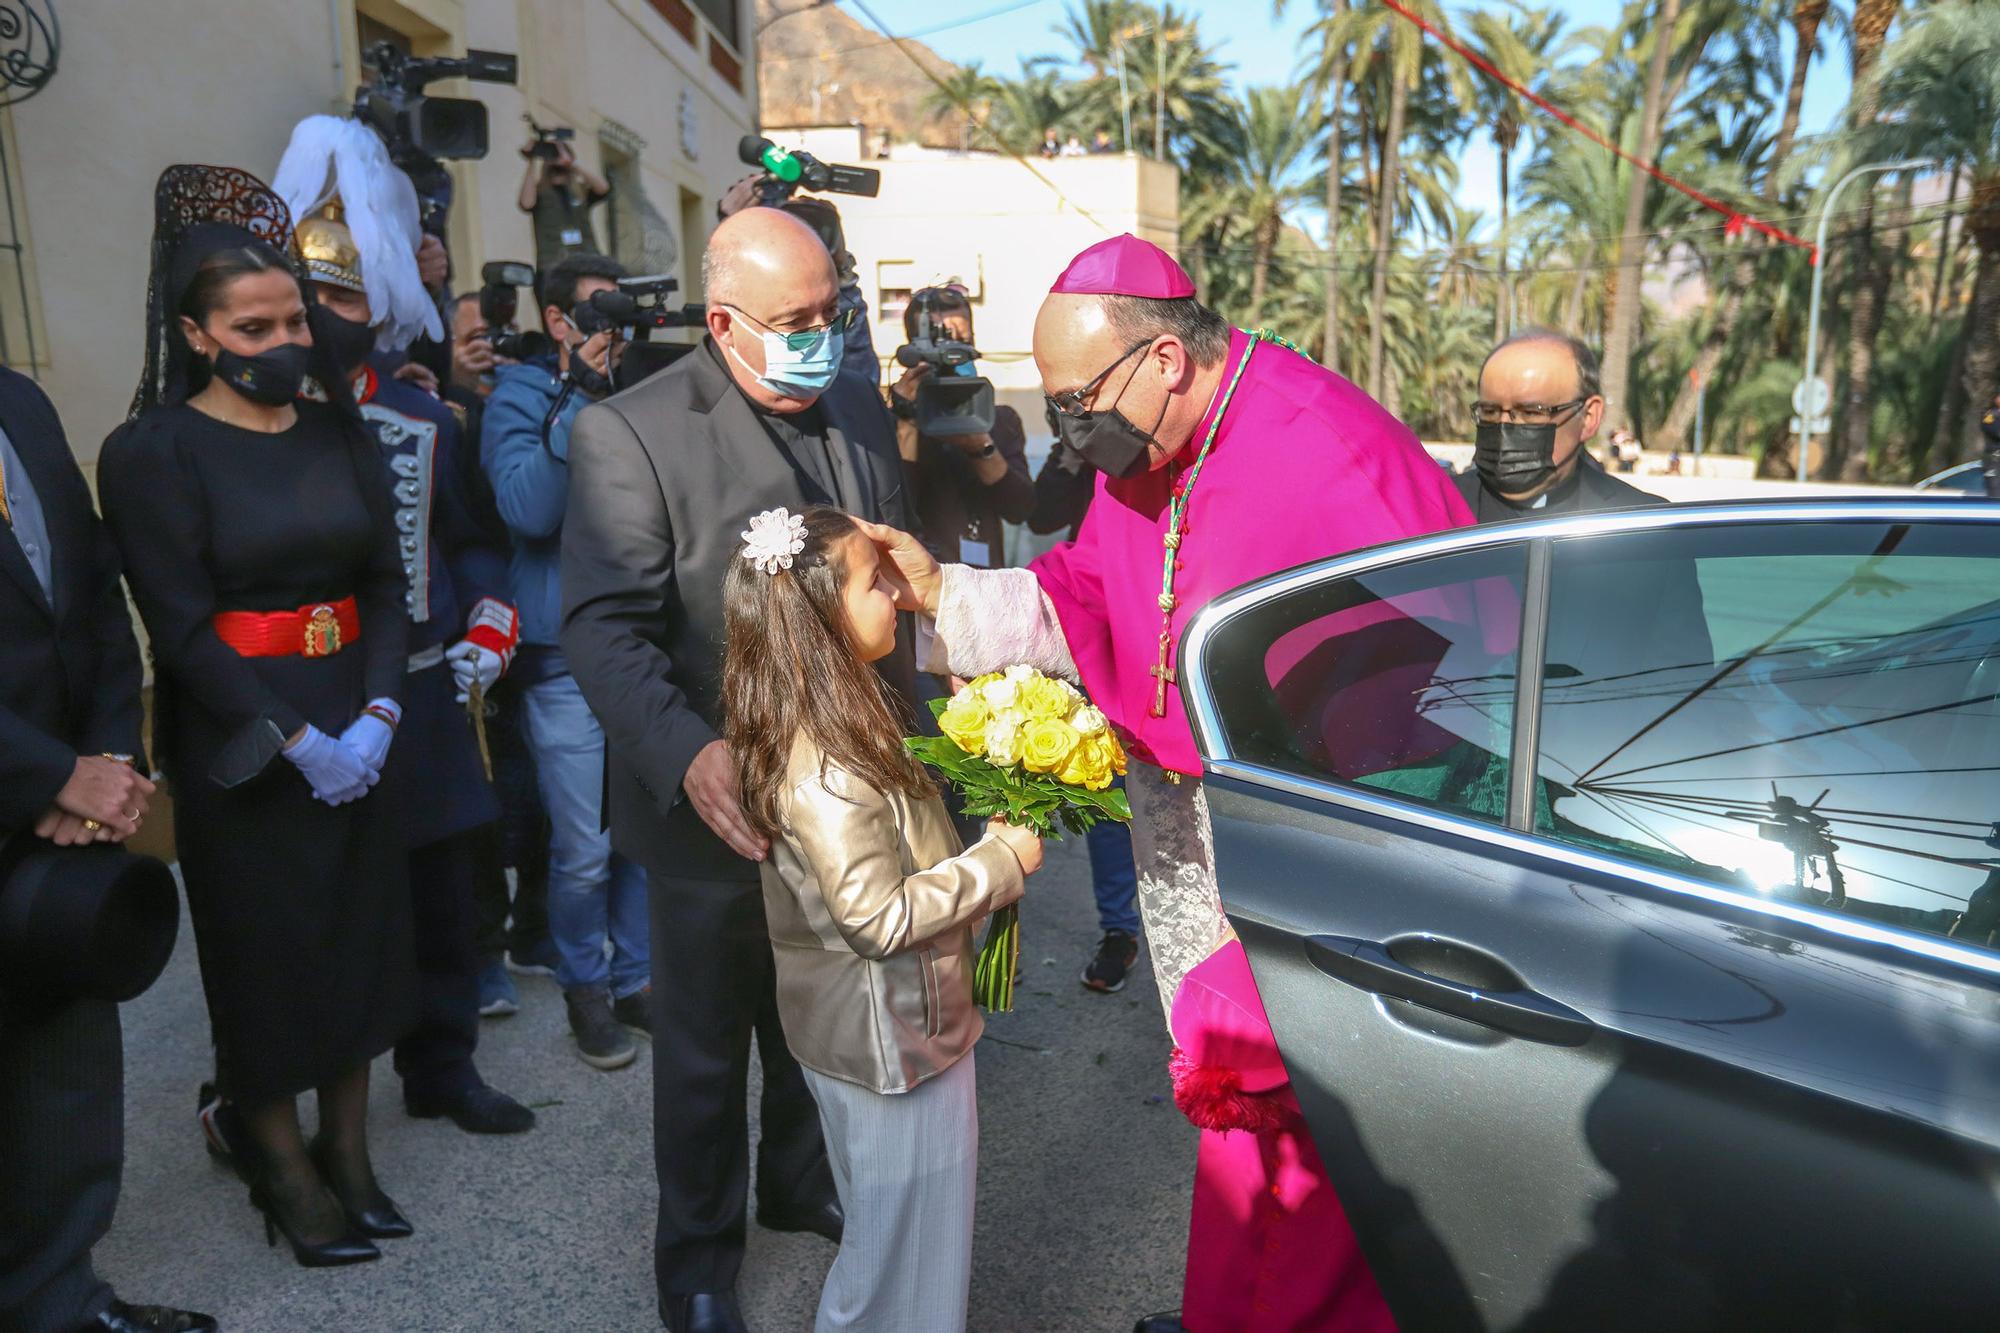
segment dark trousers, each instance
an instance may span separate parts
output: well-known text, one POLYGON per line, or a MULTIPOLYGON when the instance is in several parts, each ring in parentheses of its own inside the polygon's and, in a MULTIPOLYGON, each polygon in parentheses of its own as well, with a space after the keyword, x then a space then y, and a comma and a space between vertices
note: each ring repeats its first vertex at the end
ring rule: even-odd
POLYGON ((419 981, 419 1017, 416 1027, 395 1046, 394 1067, 402 1078, 406 1097, 433 1100, 452 1097, 481 1083, 472 1059, 478 1036, 478 952, 475 946, 475 883, 480 839, 491 827, 482 826, 418 848, 410 854, 413 936, 419 981))
POLYGON ((548 939, 546 904, 550 830, 538 788, 535 767, 521 726, 520 684, 504 677, 488 695, 487 734, 501 816, 482 843, 475 892, 477 907, 476 944, 481 956, 497 956, 504 950, 521 954, 548 939), (503 869, 510 867, 517 872, 511 900, 503 869))
POLYGON ((92 1270, 91 1249, 109 1230, 118 1197, 123 1156, 122 1044, 116 1004, 84 999, 24 1013, 11 998, 0 997, 0 1333, 68 1333, 107 1308, 113 1292, 92 1270))
POLYGON ((660 1197, 656 1241, 656 1278, 663 1305, 670 1295, 726 1289, 735 1282, 743 1260, 750 1171, 747 1084, 753 1034, 763 1075, 756 1191, 759 1209, 788 1210, 817 1206, 836 1197, 816 1105, 784 1041, 777 1010, 773 959, 759 883, 678 878, 649 866, 653 986, 655 1155, 660 1197))

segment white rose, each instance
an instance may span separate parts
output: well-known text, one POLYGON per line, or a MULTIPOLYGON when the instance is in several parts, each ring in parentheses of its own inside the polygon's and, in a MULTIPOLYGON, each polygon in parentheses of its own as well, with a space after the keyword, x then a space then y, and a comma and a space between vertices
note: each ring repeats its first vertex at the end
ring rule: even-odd
POLYGON ((1017 764, 1022 760, 1023 735, 1019 716, 1002 713, 989 722, 985 735, 986 757, 991 763, 1002 767, 1017 764))
POLYGON ((987 682, 981 689, 982 696, 991 711, 997 713, 1014 706, 1018 695, 1018 680, 1010 675, 987 682))
POLYGON ((1085 705, 1074 712, 1069 720, 1070 725, 1082 736, 1089 736, 1104 731, 1108 724, 1104 714, 1096 706, 1085 705))

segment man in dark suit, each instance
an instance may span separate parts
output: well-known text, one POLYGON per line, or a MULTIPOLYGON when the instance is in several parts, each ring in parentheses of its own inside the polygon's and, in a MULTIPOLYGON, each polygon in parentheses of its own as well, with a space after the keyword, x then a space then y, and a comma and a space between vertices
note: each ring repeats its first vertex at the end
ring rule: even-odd
MULTIPOLYGON (((155 786, 141 772, 141 669, 113 548, 51 404, 32 380, 0 368, 0 843, 39 839, 66 846, 123 841, 138 831, 155 786)), ((122 1044, 115 1002, 22 993, 0 980, 0 1328, 9 1333, 70 1333, 83 1329, 143 1333, 184 1333, 217 1327, 207 1315, 119 1301, 92 1269, 91 1248, 108 1231, 117 1200, 123 1152, 122 1044)))
MULTIPOLYGON (((743 1257, 749 1166, 745 1100, 751 1037, 756 1036, 764 1082, 756 1191, 761 1225, 839 1237, 841 1220, 814 1103, 780 1029, 757 866, 769 849, 742 817, 735 764, 719 736, 724 576, 750 517, 769 508, 831 504, 876 521, 907 523, 893 424, 873 385, 839 370, 845 334, 834 262, 810 227, 781 211, 751 207, 719 225, 703 258, 708 337, 672 367, 580 414, 569 439, 570 488, 562 555, 563 651, 607 738, 609 820, 615 848, 648 869, 652 923, 656 1164, 661 1188, 655 1264, 664 1323, 674 1330, 741 1330, 733 1288, 743 1257)), ((907 693, 915 668, 906 642, 886 672, 907 693)))
MULTIPOLYGON (((1665 505, 1665 500, 1607 473, 1585 449, 1606 416, 1597 358, 1583 342, 1556 330, 1530 329, 1507 338, 1489 354, 1480 375, 1474 467, 1454 479, 1480 523, 1665 505)), ((1559 546, 1550 580, 1551 632, 1546 654, 1552 676, 1545 729, 1553 735, 1565 725, 1564 701, 1589 694, 1593 686, 1645 672, 1654 683, 1685 680, 1690 686, 1705 678, 1714 653, 1695 563, 1677 551, 1671 535, 1624 539, 1614 548, 1591 544, 1559 546)))

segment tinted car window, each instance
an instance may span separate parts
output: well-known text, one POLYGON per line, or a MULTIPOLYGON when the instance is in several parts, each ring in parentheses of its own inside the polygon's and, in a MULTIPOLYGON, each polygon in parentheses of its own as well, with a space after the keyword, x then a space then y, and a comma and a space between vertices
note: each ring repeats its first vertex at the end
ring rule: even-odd
POLYGON ((1555 543, 1536 806, 1537 832, 1747 890, 1994 948, 2000 934, 2000 556, 1990 528, 1944 524, 1796 524, 1625 533, 1555 543))
POLYGON ((1524 558, 1520 546, 1511 546, 1439 557, 1347 578, 1321 580, 1255 607, 1227 621, 1211 644, 1208 676, 1230 751, 1235 757, 1296 773, 1372 789, 1495 823, 1504 823, 1524 558))

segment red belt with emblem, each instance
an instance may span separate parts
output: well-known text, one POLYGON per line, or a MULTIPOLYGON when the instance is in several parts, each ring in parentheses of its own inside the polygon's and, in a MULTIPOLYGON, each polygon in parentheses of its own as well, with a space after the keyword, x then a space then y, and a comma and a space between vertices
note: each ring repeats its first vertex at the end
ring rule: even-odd
POLYGON ((215 613, 211 624, 219 639, 245 657, 305 656, 314 658, 332 656, 359 638, 361 626, 356 600, 351 596, 335 602, 315 603, 287 611, 267 612, 232 611, 215 613))

